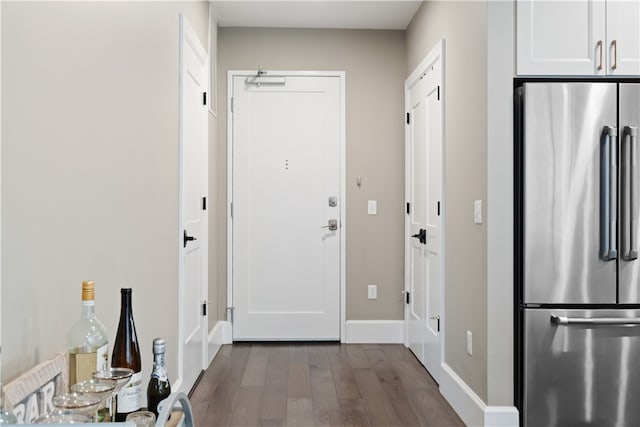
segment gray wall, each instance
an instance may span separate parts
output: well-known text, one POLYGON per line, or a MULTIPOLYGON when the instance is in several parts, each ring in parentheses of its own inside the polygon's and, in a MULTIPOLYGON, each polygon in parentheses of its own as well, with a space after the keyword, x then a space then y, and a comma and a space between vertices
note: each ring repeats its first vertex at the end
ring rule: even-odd
POLYGON ((440 39, 445 39, 444 83, 445 91, 445 275, 445 361, 486 403, 487 397, 487 235, 486 224, 476 225, 473 220, 474 199, 487 201, 487 27, 485 2, 429 2, 423 3, 407 30, 408 74, 414 69, 440 39), (473 356, 466 353, 466 330, 473 332, 473 356))
POLYGON ((152 368, 151 339, 161 335, 168 340, 167 360, 170 378, 177 379, 178 215, 178 99, 178 44, 179 12, 184 12, 206 47, 208 10, 207 2, 3 2, 2 19, 2 337, 2 379, 5 383, 54 353, 66 350, 67 331, 80 315, 80 281, 90 279, 96 282, 96 313, 106 326, 112 345, 119 316, 119 288, 129 286, 133 288, 133 308, 142 354, 145 379, 152 368))
MULTIPOLYGON (((226 105, 227 70, 255 70, 261 63, 264 69, 275 70, 346 71, 346 161, 347 247, 346 259, 347 269, 346 320, 379 319, 403 319, 402 292, 403 287, 404 185, 404 98, 403 87, 406 76, 405 31, 331 30, 220 28, 218 35, 218 88, 218 177, 220 202, 219 229, 223 230, 226 223, 226 105), (378 200, 378 216, 367 216, 367 202, 370 198, 378 200), (367 284, 378 284, 378 300, 367 300, 367 284), (362 176, 362 189, 356 186, 356 176, 362 176)), ((220 298, 224 302, 226 268, 219 268, 220 298)), ((226 263, 224 242, 221 238, 218 250, 223 267, 226 263)))

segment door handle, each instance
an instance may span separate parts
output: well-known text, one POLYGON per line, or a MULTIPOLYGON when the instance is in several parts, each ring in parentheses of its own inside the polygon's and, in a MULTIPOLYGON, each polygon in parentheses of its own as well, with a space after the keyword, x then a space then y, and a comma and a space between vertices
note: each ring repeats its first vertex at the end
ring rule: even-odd
POLYGON ((424 229, 420 228, 418 233, 411 236, 413 238, 417 238, 421 244, 426 244, 426 229, 424 229))
POLYGON ((597 47, 599 50, 599 64, 597 65, 597 69, 598 71, 602 70, 603 56, 603 46, 602 40, 599 40, 597 43, 597 47))
POLYGON ((617 161, 617 128, 605 125, 602 136, 605 142, 602 148, 602 158, 601 162, 602 168, 602 177, 600 187, 601 197, 601 260, 608 261, 617 259, 617 161))
POLYGON ((196 237, 187 235, 187 231, 185 230, 183 230, 183 248, 186 248, 187 244, 188 243, 186 242, 198 240, 197 239, 196 237))
POLYGON ((611 46, 613 51, 614 56, 613 63, 611 67, 612 70, 616 70, 617 68, 617 42, 618 41, 614 40, 611 42, 611 46))
POLYGON ((329 221, 328 219, 328 224, 323 226, 320 227, 322 228, 327 228, 331 231, 336 231, 338 228, 338 224, 337 219, 330 219, 329 221))
POLYGON ((628 227, 628 239, 625 245, 625 252, 624 256, 626 260, 634 260, 638 258, 637 228, 638 224, 638 217, 637 182, 638 178, 637 173, 637 141, 638 127, 624 126, 622 139, 626 141, 626 137, 629 136, 628 149, 623 152, 629 157, 626 160, 628 175, 628 187, 624 190, 628 190, 628 206, 625 206, 623 213, 626 216, 628 210, 629 218, 625 218, 623 222, 624 227, 628 227), (628 245, 628 252, 626 250, 628 245))
POLYGON ((437 330, 439 333, 440 329, 440 316, 438 315, 434 316, 431 316, 430 319, 433 320, 437 320, 437 330))
POLYGON ((574 324, 579 325, 640 325, 640 318, 592 318, 575 318, 563 316, 558 316, 551 313, 550 322, 556 325, 570 325, 574 324))

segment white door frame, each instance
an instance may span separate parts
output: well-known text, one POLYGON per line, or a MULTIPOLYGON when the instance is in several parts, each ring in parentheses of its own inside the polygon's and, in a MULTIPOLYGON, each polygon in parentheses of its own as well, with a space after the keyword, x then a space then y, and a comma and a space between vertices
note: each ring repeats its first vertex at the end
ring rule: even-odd
MULTIPOLYGON (((183 305, 184 277, 183 254, 183 213, 182 208, 183 186, 183 151, 184 137, 183 132, 184 128, 183 109, 183 46, 187 44, 191 45, 199 56, 204 58, 207 68, 209 68, 209 60, 206 51, 197 47, 202 45, 187 18, 180 14, 179 20, 179 70, 179 185, 178 230, 178 270, 179 276, 178 299, 178 377, 174 384, 175 391, 181 391, 183 387, 184 375, 184 338, 183 334, 184 316, 183 305)), ((208 217, 209 205, 203 212, 202 223, 202 235, 200 239, 202 258, 202 273, 201 294, 203 301, 208 300, 208 217)), ((203 191, 203 196, 209 199, 208 192, 208 108, 203 108, 204 119, 203 124, 203 166, 205 175, 203 191)), ((202 341, 201 368, 205 370, 208 366, 208 318, 205 314, 201 319, 203 332, 202 341)), ((209 94, 210 90, 206 86, 207 102, 211 102, 209 94)))
MULTIPOLYGON (((440 302, 440 353, 441 367, 444 363, 446 319, 445 312, 445 257, 445 251, 446 241, 445 237, 446 223, 446 184, 445 177, 446 153, 445 149, 446 133, 445 122, 446 108, 445 70, 445 41, 441 38, 405 81, 405 111, 410 111, 409 91, 416 81, 420 79, 431 65, 439 58, 441 62, 441 90, 440 94, 442 103, 442 154, 441 177, 442 191, 441 196, 442 200, 441 207, 441 274, 440 279, 441 283, 440 302)), ((405 214, 405 282, 404 291, 409 293, 409 262, 407 241, 412 238, 406 234, 408 217, 405 214)), ((409 305, 405 303, 404 318, 404 344, 407 348, 409 344, 407 321, 409 317, 409 305)), ((405 175, 410 169, 410 160, 408 156, 409 138, 409 132, 405 131, 405 175)), ((409 180, 405 177, 405 199, 409 194, 409 180)))
MULTIPOLYGON (((346 205, 345 200, 346 190, 345 179, 346 175, 345 148, 346 132, 345 119, 346 115, 345 106, 345 85, 346 73, 342 71, 274 71, 264 70, 265 76, 316 77, 338 77, 340 81, 340 194, 340 221, 341 227, 340 240, 340 341, 345 343, 346 335, 345 327, 346 315, 346 205)), ((233 224, 232 215, 233 192, 233 81, 235 76, 244 76, 249 77, 258 75, 256 70, 229 70, 227 74, 227 187, 227 310, 232 314, 228 321, 233 328, 233 224)))

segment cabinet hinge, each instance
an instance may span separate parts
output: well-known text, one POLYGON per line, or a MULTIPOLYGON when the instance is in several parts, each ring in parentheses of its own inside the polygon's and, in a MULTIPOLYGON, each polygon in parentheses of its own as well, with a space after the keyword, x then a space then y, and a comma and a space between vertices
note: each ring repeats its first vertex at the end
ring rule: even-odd
POLYGON ((203 92, 203 105, 205 105, 206 107, 207 103, 207 93, 205 92, 203 92))
POLYGON ((206 316, 207 314, 207 303, 205 302, 206 303, 202 303, 202 316, 206 316))
POLYGON ((230 105, 231 113, 235 112, 234 111, 234 99, 235 98, 231 97, 230 105))
POLYGON ((410 214, 410 204, 408 201, 406 204, 406 213, 409 214, 410 214))
POLYGON ((407 112, 406 115, 406 124, 410 124, 410 113, 407 112))
POLYGON ((233 202, 231 202, 230 205, 230 217, 233 218, 233 202))
POLYGON ((207 208, 207 200, 206 196, 204 197, 202 197, 202 210, 206 210, 207 208))

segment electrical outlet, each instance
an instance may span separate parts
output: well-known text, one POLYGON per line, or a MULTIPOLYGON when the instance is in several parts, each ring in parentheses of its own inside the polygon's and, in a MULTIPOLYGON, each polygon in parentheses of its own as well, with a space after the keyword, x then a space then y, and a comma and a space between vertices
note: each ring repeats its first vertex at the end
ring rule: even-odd
POLYGON ((369 300, 373 300, 377 299, 377 285, 368 285, 368 298, 369 300))
POLYGON ((466 333, 466 341, 467 353, 470 355, 472 355, 472 332, 467 330, 466 333))
POLYGON ((475 224, 482 224, 483 221, 482 216, 482 200, 475 200, 474 203, 474 220, 475 224))

